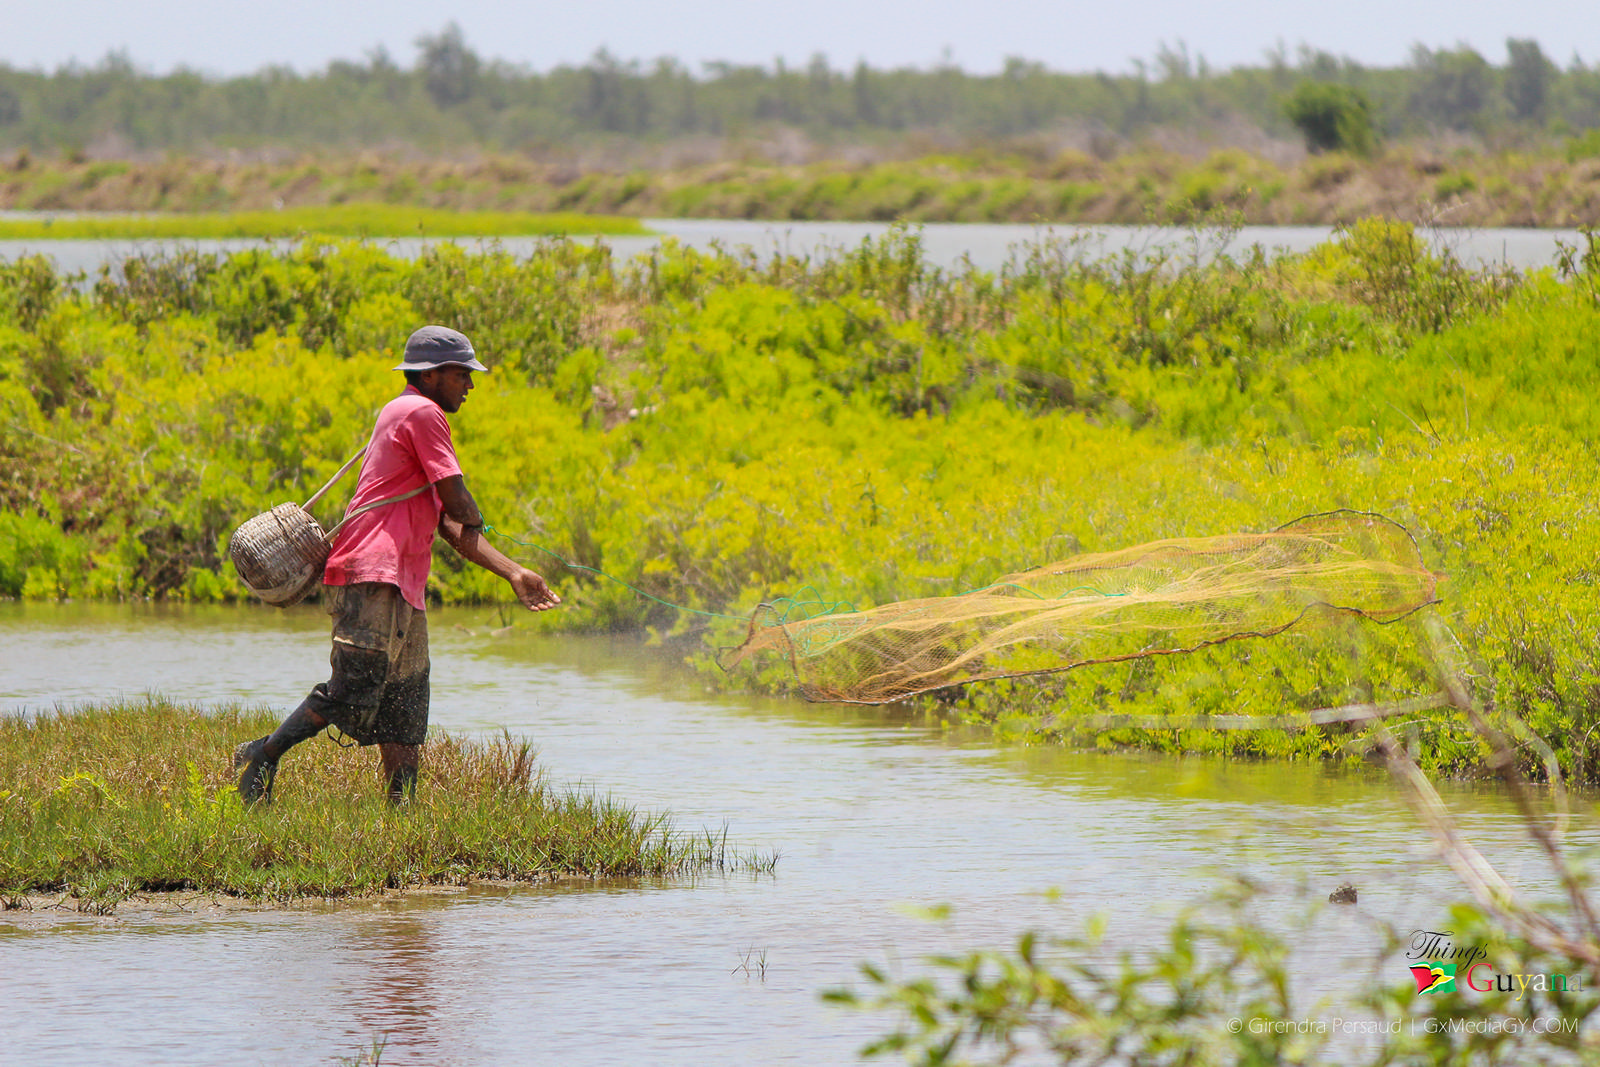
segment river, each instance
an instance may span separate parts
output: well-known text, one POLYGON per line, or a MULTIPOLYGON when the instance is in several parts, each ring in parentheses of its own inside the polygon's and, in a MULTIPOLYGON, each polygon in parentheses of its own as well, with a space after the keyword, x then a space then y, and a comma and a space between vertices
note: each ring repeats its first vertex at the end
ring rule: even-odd
MULTIPOLYGON (((854 982, 864 960, 919 974, 927 954, 1008 945, 1023 928, 1070 934, 1095 912, 1110 916, 1109 952, 1149 950, 1178 908, 1206 899, 1229 873, 1247 873, 1265 885, 1264 914, 1298 916, 1346 880, 1360 888, 1357 907, 1322 907, 1305 933, 1296 982, 1310 1017, 1316 997, 1353 998, 1378 983, 1410 983, 1404 961, 1384 954, 1379 926, 1449 930, 1448 903, 1464 895, 1386 780, 1373 772, 994 745, 981 729, 939 727, 903 709, 846 707, 709 694, 631 640, 537 636, 529 621, 496 638, 493 612, 452 609, 433 613, 435 726, 475 736, 507 731, 537 743, 547 778, 674 813, 678 828, 726 830, 737 847, 780 852, 776 872, 544 888, 488 889, 238 913, 196 902, 189 913, 0 912, 0 989, 10 1002, 0 1060, 17 1063, 312 1064, 356 1056, 375 1036, 386 1041, 383 1064, 847 1064, 890 1020, 824 1005, 820 990, 854 982), (933 904, 952 908, 942 922, 914 912, 933 904)), ((178 700, 291 706, 326 671, 326 619, 314 609, 0 603, 0 709, 29 711, 157 691, 178 700)), ((1541 895, 1552 888, 1499 792, 1460 784, 1444 790, 1467 830, 1514 881, 1541 895)), ((1580 844, 1598 839, 1587 815, 1572 833, 1580 844)))
MULTIPOLYGON (((1019 246, 1050 238, 1079 242, 1086 255, 1164 246, 1182 249, 1193 243, 1193 231, 1161 227, 930 223, 917 226, 928 262, 947 269, 970 264, 992 272, 1005 265, 1019 246)), ((616 255, 630 257, 657 247, 665 237, 704 250, 719 246, 732 250, 748 247, 763 256, 779 251, 811 256, 826 255, 888 232, 889 224, 857 222, 774 222, 754 220, 646 219, 655 236, 604 238, 616 255)), ((1555 265, 1561 243, 1583 248, 1583 237, 1577 230, 1489 229, 1438 228, 1419 231, 1437 247, 1448 249, 1464 262, 1528 269, 1555 265)), ((39 251, 53 258, 61 269, 93 275, 105 264, 115 264, 131 254, 154 249, 182 247, 204 252, 222 252, 265 244, 261 241, 208 239, 184 241, 0 240, 0 262, 39 251)), ((1204 256, 1220 250, 1239 256, 1255 244, 1270 252, 1302 252, 1329 239, 1334 229, 1324 226, 1276 227, 1243 226, 1217 249, 1208 236, 1198 249, 1204 256)), ((471 248, 493 245, 521 257, 539 244, 538 238, 503 238, 492 242, 458 238, 455 242, 471 248)), ((418 238, 395 238, 379 242, 399 256, 413 257, 431 241, 418 238)))

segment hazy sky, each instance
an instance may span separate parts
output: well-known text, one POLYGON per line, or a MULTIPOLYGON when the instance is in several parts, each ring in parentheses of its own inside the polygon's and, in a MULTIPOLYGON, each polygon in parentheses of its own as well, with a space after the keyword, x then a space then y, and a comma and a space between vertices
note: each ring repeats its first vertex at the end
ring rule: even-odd
POLYGON ((945 54, 968 72, 993 72, 1008 55, 1036 60, 1055 70, 1121 72, 1179 42, 1216 68, 1257 64, 1280 42, 1292 54, 1303 43, 1374 66, 1402 65, 1416 42, 1438 49, 1467 43, 1499 66, 1507 37, 1533 38, 1563 67, 1578 53, 1588 63, 1600 58, 1600 15, 1583 0, 1338 0, 1054 0, 708 0, 683 5, 650 0, 458 0, 453 4, 395 0, 382 4, 347 0, 3 0, 7 10, 0 36, 0 61, 13 67, 50 70, 72 61, 92 65, 113 50, 124 50, 139 68, 161 73, 182 65, 210 74, 243 74, 274 64, 309 73, 336 59, 360 60, 381 44, 402 67, 413 65, 416 38, 456 21, 476 53, 544 70, 563 64, 581 64, 602 46, 625 60, 675 56, 697 71, 705 60, 802 65, 815 53, 824 53, 836 69, 864 60, 874 66, 932 66, 945 54))

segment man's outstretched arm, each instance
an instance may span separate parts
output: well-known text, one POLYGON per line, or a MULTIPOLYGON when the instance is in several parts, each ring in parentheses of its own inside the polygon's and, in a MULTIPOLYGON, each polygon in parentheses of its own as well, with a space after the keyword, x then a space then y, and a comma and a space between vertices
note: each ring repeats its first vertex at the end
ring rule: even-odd
POLYGON ((561 598, 550 589, 542 576, 506 556, 487 542, 483 534, 483 518, 461 475, 454 475, 434 483, 443 507, 438 532, 460 556, 505 579, 511 586, 518 600, 531 611, 547 610, 561 604, 561 598))

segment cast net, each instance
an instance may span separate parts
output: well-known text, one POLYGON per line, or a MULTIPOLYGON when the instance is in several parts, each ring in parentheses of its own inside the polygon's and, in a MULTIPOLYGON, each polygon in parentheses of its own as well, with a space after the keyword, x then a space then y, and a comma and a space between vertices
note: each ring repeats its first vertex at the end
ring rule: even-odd
POLYGON ((1423 565, 1416 544, 1404 527, 1376 514, 1342 511, 1304 517, 1270 532, 1163 540, 1111 552, 1081 555, 1001 579, 965 594, 897 602, 861 611, 828 612, 798 619, 769 603, 754 612, 745 642, 722 658, 727 669, 759 653, 776 653, 788 658, 803 694, 810 700, 878 704, 937 689, 989 679, 1053 673, 1091 664, 1189 652, 1228 641, 1280 634, 1311 616, 1335 613, 1389 623, 1434 602, 1438 576, 1423 565))

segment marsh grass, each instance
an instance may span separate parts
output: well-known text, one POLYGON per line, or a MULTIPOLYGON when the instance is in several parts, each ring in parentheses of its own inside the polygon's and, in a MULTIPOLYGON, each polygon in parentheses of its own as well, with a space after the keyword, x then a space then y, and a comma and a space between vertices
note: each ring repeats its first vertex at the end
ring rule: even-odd
POLYGON ((0 718, 0 898, 14 903, 28 893, 57 892, 79 898, 81 910, 105 911, 135 892, 191 890, 279 901, 310 896, 333 898, 415 886, 461 884, 477 880, 543 881, 559 877, 668 876, 733 868, 770 871, 770 859, 731 856, 725 831, 677 832, 665 815, 647 815, 610 798, 549 788, 538 772, 530 743, 505 736, 487 743, 437 736, 425 748, 423 778, 413 803, 393 809, 380 793, 374 755, 319 740, 298 747, 281 765, 272 806, 246 810, 235 791, 230 755, 236 742, 268 733, 275 723, 262 712, 235 708, 207 711, 153 699, 0 718))
POLYGON ((1151 145, 1105 158, 1080 152, 1014 153, 986 149, 864 160, 856 156, 795 164, 752 158, 650 168, 536 162, 522 156, 484 154, 471 161, 351 154, 279 162, 229 163, 179 156, 146 163, 42 159, 5 171, 0 186, 0 208, 47 211, 253 211, 270 218, 298 208, 330 206, 338 210, 437 209, 466 212, 570 212, 652 217, 943 222, 1129 224, 1191 221, 1219 208, 1238 210, 1249 225, 1331 225, 1381 213, 1420 222, 1446 212, 1451 226, 1565 227, 1596 222, 1593 154, 1443 151, 1420 145, 1395 145, 1368 159, 1338 152, 1309 155, 1291 164, 1225 147, 1198 158, 1151 145))
POLYGON ((458 210, 370 203, 344 204, 226 212, 82 215, 33 219, 0 219, 0 239, 300 238, 311 235, 339 237, 494 237, 584 235, 638 235, 650 232, 635 218, 567 212, 557 213, 458 210))
POLYGON ((383 1053, 387 1045, 387 1034, 372 1038, 369 1044, 352 1057, 341 1057, 339 1061, 340 1067, 377 1067, 381 1062, 383 1053))

